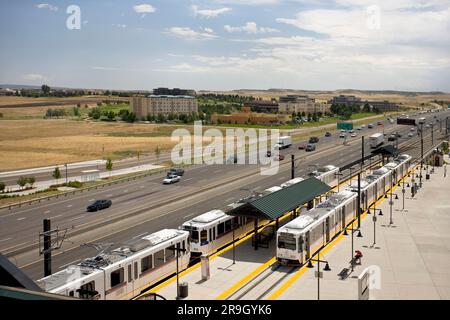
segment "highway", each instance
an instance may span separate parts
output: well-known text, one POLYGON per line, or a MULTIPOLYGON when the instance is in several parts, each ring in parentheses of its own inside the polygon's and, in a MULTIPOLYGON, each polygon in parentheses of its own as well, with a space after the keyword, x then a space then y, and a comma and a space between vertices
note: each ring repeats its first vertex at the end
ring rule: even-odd
MULTIPOLYGON (((10 256, 14 255, 13 261, 23 268, 34 280, 42 277, 42 263, 36 249, 26 251, 22 253, 14 252, 23 247, 37 244, 38 233, 42 228, 42 218, 52 218, 52 226, 68 227, 72 233, 64 243, 61 251, 56 251, 53 258, 53 272, 57 271, 69 264, 77 263, 83 258, 95 255, 97 251, 93 248, 79 245, 88 242, 108 244, 113 243, 115 247, 134 237, 139 237, 169 227, 177 227, 194 216, 215 208, 222 208, 250 193, 240 189, 262 190, 290 179, 290 155, 293 151, 297 159, 301 159, 296 175, 302 176, 313 170, 312 164, 320 166, 329 164, 344 165, 361 157, 361 135, 368 137, 371 133, 380 132, 379 128, 357 131, 358 137, 348 140, 349 145, 344 146, 336 133, 330 138, 321 138, 316 152, 306 153, 295 146, 281 152, 286 155, 278 174, 270 177, 259 175, 258 166, 235 165, 223 165, 201 166, 188 169, 180 184, 165 186, 161 184, 162 174, 119 184, 89 192, 14 209, 0 211, 0 250, 10 256), (110 198, 114 205, 109 209, 96 213, 84 213, 86 205, 98 198, 110 198), (87 227, 86 232, 74 233, 87 227), (100 227, 89 228, 92 224, 100 227), (107 221, 115 219, 112 223, 107 221)), ((444 118, 450 114, 446 111, 435 114, 426 114, 431 118, 435 115, 439 118, 444 118)), ((403 126, 397 130, 405 137, 409 131, 409 127, 403 126)), ((396 130, 397 126, 385 124, 386 133, 396 130)), ((426 146, 431 144, 428 130, 423 131, 428 137, 426 146)), ((366 145, 366 154, 370 153, 370 147, 366 145)), ((436 129, 435 142, 439 136, 436 129)), ((402 138, 399 143, 410 140, 402 138)), ((419 139, 416 134, 412 139, 419 139)))

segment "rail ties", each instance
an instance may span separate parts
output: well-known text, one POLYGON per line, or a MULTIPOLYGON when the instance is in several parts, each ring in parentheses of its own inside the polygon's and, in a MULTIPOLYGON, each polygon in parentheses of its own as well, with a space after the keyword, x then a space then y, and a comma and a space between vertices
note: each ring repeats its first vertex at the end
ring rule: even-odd
POLYGON ((261 300, 265 297, 288 278, 292 274, 300 268, 298 267, 290 267, 284 266, 278 263, 279 262, 274 262, 255 277, 247 283, 241 287, 232 294, 225 300, 261 300))

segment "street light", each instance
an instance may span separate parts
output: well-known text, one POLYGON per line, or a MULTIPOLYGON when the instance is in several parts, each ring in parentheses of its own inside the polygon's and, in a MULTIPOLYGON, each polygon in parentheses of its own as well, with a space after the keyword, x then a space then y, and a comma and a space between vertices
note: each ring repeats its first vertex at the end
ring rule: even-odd
POLYGON ((180 297, 179 279, 179 252, 186 252, 186 249, 181 249, 179 246, 179 242, 178 244, 177 242, 176 247, 174 247, 174 251, 176 252, 176 273, 177 291, 177 295, 176 299, 178 300, 180 297))
POLYGON ((358 232, 357 238, 358 237, 363 237, 361 232, 359 228, 355 229, 353 227, 353 223, 352 221, 352 226, 344 229, 344 235, 348 235, 347 230, 348 228, 351 232, 352 237, 351 246, 351 264, 352 272, 354 269, 354 261, 353 257, 354 247, 354 234, 357 230, 358 232))
POLYGON ((308 263, 307 268, 313 268, 312 262, 317 262, 317 271, 316 276, 318 280, 318 285, 317 290, 318 288, 317 295, 317 299, 320 300, 320 279, 323 275, 320 271, 320 264, 321 262, 326 264, 323 270, 326 271, 331 271, 328 261, 324 260, 320 260, 320 249, 317 254, 317 259, 310 259, 308 263))
POLYGON ((407 188, 411 187, 410 186, 410 184, 403 181, 400 181, 398 184, 399 187, 402 186, 402 200, 403 204, 402 205, 402 211, 404 210, 405 206, 405 195, 406 191, 405 188, 405 184, 407 184, 407 188))
MULTIPOLYGON (((383 214, 381 209, 376 209, 375 206, 372 210, 374 211, 373 218, 372 218, 374 225, 374 235, 373 237, 374 239, 372 247, 375 247, 376 241, 376 223, 377 221, 376 212, 379 211, 379 214, 377 215, 382 216, 383 214)), ((369 210, 370 212, 370 207, 369 210)))
MULTIPOLYGON (((394 172, 391 172, 391 187, 389 192, 385 194, 385 199, 389 198, 388 197, 388 195, 390 195, 390 199, 389 203, 390 207, 390 223, 388 224, 392 225, 393 223, 392 213, 393 199, 392 200, 393 192, 392 193, 394 177, 394 172)), ((398 200, 398 196, 399 195, 395 194, 395 199, 398 200)))

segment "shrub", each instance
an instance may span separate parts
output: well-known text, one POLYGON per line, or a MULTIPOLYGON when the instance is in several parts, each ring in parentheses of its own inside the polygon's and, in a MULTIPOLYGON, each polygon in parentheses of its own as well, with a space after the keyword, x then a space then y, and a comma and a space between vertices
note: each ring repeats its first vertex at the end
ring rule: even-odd
POLYGON ((81 182, 77 181, 70 181, 66 184, 64 184, 68 187, 75 188, 81 188, 83 184, 81 182))

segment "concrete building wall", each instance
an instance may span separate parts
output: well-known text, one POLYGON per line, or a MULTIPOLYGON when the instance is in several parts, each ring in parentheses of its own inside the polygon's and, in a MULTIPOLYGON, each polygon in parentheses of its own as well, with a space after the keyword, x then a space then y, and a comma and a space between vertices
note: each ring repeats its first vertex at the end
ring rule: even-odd
POLYGON ((148 97, 132 97, 131 102, 131 109, 139 118, 145 117, 148 115, 155 115, 162 114, 166 115, 171 114, 189 114, 194 112, 198 112, 198 106, 196 98, 188 96, 150 96, 148 97))

